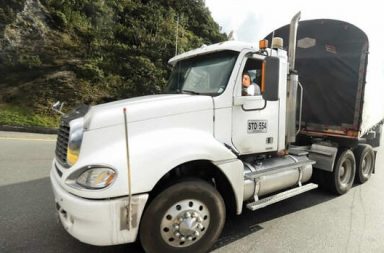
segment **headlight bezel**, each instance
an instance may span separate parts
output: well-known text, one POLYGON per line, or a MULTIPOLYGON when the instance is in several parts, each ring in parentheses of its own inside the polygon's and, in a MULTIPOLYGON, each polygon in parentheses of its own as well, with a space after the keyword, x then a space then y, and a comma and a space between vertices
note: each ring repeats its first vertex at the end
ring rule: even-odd
POLYGON ((118 175, 118 171, 110 166, 106 165, 91 165, 89 166, 83 167, 69 175, 67 179, 65 180, 67 185, 80 190, 90 190, 94 191, 101 190, 105 190, 111 187, 117 179, 118 175), (101 187, 95 187, 90 185, 79 183, 78 180, 81 176, 85 174, 95 170, 104 170, 108 170, 112 172, 113 172, 113 177, 111 181, 106 185, 101 187))

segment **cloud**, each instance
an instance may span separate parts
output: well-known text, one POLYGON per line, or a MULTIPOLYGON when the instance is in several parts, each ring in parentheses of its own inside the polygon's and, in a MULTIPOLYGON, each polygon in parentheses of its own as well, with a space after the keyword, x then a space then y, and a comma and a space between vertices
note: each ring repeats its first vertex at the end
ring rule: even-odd
POLYGON ((241 24, 236 32, 237 37, 243 41, 250 42, 256 42, 260 39, 261 29, 259 28, 263 27, 263 20, 259 17, 256 15, 249 14, 251 15, 247 15, 243 22, 241 24))

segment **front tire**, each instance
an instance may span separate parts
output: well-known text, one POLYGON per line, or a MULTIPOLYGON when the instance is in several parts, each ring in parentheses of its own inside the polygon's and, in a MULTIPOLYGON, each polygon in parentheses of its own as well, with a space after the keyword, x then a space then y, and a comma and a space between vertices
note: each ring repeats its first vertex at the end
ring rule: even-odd
POLYGON ((173 253, 189 253, 206 252, 210 249, 221 233, 225 220, 225 206, 222 197, 214 187, 206 182, 201 180, 193 180, 174 184, 155 197, 144 212, 140 228, 140 238, 143 248, 148 253, 162 252, 173 253))
POLYGON ((354 155, 352 151, 348 149, 344 150, 339 150, 338 154, 336 158, 336 162, 332 173, 330 173, 330 178, 329 182, 331 190, 336 194, 340 195, 344 194, 349 191, 353 184, 355 176, 356 168, 356 164, 354 155))

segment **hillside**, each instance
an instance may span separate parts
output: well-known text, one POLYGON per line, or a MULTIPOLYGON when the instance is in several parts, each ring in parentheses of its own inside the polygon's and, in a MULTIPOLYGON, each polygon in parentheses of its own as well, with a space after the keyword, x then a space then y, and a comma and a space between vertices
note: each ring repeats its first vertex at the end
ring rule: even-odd
POLYGON ((93 104, 141 95, 160 93, 165 86, 169 73, 168 59, 175 54, 175 35, 177 20, 179 18, 178 35, 178 53, 192 48, 225 40, 227 36, 220 32, 219 26, 214 22, 203 0, 159 0, 155 1, 123 0, 93 0, 75 1, 53 0, 0 0, 0 124, 33 125, 55 125, 50 120, 53 116, 49 106, 57 100, 65 101, 67 110, 79 103, 93 104))

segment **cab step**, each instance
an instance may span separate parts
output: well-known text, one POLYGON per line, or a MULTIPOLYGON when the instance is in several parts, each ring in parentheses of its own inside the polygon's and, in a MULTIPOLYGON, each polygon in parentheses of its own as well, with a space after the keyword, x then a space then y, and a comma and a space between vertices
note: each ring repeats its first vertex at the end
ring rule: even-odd
POLYGON ((253 211, 260 209, 267 206, 278 202, 289 198, 300 194, 308 191, 314 189, 318 188, 318 185, 313 183, 308 183, 308 184, 291 189, 259 200, 251 203, 247 204, 247 208, 253 211))

